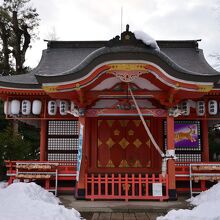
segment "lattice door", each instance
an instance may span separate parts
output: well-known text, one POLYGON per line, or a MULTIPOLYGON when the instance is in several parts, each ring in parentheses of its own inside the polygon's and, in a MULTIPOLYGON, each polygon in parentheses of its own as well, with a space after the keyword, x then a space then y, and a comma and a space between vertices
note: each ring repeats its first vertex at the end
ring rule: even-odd
MULTIPOLYGON (((98 123, 98 167, 112 167, 124 168, 128 167, 151 168, 151 153, 152 155, 151 144, 149 138, 147 135, 142 123, 141 120, 99 120, 98 123)), ((146 122, 150 125, 149 121, 146 122)))
POLYGON ((48 161, 76 161, 77 159, 78 147, 78 122, 79 121, 76 120, 72 121, 48 121, 48 161))

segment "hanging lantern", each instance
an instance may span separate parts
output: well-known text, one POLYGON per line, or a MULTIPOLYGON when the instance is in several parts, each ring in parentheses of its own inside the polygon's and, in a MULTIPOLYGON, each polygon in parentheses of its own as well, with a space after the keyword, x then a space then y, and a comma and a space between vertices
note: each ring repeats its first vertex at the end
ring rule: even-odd
POLYGON ((42 103, 40 100, 34 100, 32 106, 32 113, 35 115, 39 115, 41 113, 42 103))
POLYGON ((185 116, 188 116, 190 113, 190 106, 188 101, 185 101, 181 103, 181 108, 183 112, 184 117, 185 116))
POLYGON ((9 115, 11 114, 11 102, 9 101, 5 101, 4 104, 4 114, 9 115))
POLYGON ((12 100, 11 103, 11 114, 17 115, 18 113, 19 115, 20 109, 20 101, 18 100, 12 100))
POLYGON ((70 108, 70 114, 71 114, 75 117, 79 117, 79 112, 78 107, 73 103, 75 102, 71 101, 70 108))
POLYGON ((57 105, 56 101, 52 100, 48 102, 48 114, 50 115, 54 115, 52 116, 56 115, 57 111, 57 105))
POLYGON ((23 100, 22 102, 22 106, 21 110, 23 115, 29 115, 31 112, 31 102, 28 100, 23 100))
POLYGON ((216 100, 210 100, 208 103, 208 111, 210 115, 216 115, 218 111, 218 105, 216 100))
POLYGON ((64 100, 60 101, 60 105, 59 108, 60 106, 59 112, 60 110, 60 115, 67 115, 68 107, 68 102, 66 101, 62 101, 64 100))
POLYGON ((70 106, 70 112, 73 112, 74 111, 76 107, 73 101, 71 101, 70 106))
POLYGON ((198 101, 196 104, 196 112, 198 116, 204 116, 205 114, 206 109, 205 108, 205 101, 198 101))

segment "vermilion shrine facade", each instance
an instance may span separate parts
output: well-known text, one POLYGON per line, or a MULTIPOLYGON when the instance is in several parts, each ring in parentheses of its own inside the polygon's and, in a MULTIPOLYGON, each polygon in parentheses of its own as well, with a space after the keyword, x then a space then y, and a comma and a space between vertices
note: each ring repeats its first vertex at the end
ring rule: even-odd
MULTIPOLYGON (((7 163, 10 182, 19 177, 15 169, 31 163, 56 165, 58 190, 75 189, 76 197, 90 199, 176 199, 178 191, 189 191, 190 173, 191 165, 198 164, 195 169, 204 168, 205 164, 213 171, 213 163, 209 162, 208 124, 209 120, 219 120, 220 73, 208 65, 198 44, 198 40, 182 41, 156 41, 161 50, 156 50, 135 38, 134 34, 127 29, 120 37, 116 37, 109 41, 49 41, 47 49, 43 51, 42 59, 37 67, 26 75, 0 77, 0 97, 5 103, 6 119, 28 121, 39 121, 41 130, 40 155, 40 161, 12 161, 7 163), (65 181, 70 181, 70 187, 61 184, 65 181)), ((199 183, 193 188, 202 189, 206 188, 206 182, 205 175, 199 175, 193 179, 199 183)), ((48 189, 55 176, 47 176, 46 185, 48 189)), ((35 175, 27 177, 24 171, 20 179, 36 179, 35 175)))

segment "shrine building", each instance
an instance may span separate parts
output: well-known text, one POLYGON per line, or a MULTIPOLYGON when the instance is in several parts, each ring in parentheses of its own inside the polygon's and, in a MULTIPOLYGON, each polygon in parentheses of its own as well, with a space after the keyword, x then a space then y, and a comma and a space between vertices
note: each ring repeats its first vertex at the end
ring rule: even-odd
POLYGON ((6 161, 10 183, 18 179, 29 181, 41 179, 45 180, 45 188, 50 189, 55 188, 59 191, 71 190, 77 198, 92 199, 159 200, 176 199, 181 192, 191 192, 203 190, 209 187, 209 182, 220 180, 220 163, 211 161, 209 155, 210 148, 208 138, 209 123, 220 120, 220 74, 208 64, 199 45, 199 40, 164 40, 156 41, 157 45, 147 44, 127 27, 125 32, 108 41, 48 41, 47 46, 37 67, 27 74, 0 77, 0 97, 4 102, 4 111, 7 119, 27 122, 37 122, 40 126, 40 161, 6 161))

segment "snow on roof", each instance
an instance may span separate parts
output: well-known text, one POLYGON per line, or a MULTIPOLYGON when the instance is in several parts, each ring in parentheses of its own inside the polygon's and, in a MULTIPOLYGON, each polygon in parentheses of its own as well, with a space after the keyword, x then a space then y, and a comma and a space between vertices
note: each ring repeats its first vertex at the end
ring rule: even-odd
POLYGON ((140 40, 144 41, 142 42, 154 49, 159 51, 160 49, 155 39, 154 39, 149 35, 146 33, 142 31, 134 31, 135 38, 139 40, 140 40))
POLYGON ((220 183, 218 183, 208 190, 201 193, 199 195, 188 200, 191 204, 196 206, 191 210, 187 209, 173 210, 169 211, 165 216, 158 217, 157 220, 177 220, 175 219, 182 220, 215 220, 220 219, 220 213, 219 209, 220 205, 220 183))
POLYGON ((59 205, 59 199, 57 198, 51 193, 45 190, 41 187, 34 183, 14 183, 3 189, 0 189, 0 219, 9 220, 32 220, 30 219, 39 220, 54 220, 58 219, 67 220, 80 220, 80 214, 74 209, 68 209, 61 205, 59 205))

